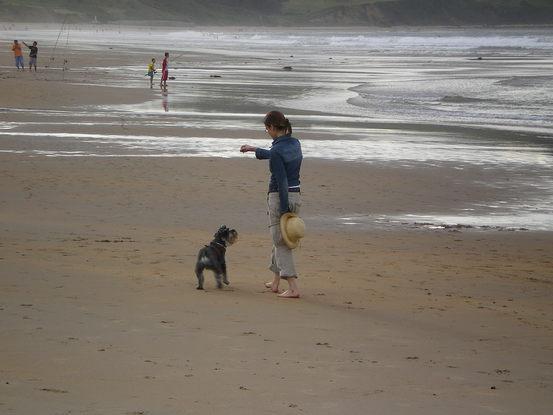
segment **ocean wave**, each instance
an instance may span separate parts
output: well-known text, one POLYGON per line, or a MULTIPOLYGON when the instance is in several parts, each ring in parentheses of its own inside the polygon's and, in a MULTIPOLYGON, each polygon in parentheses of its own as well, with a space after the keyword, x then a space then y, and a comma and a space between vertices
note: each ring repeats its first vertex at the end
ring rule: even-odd
POLYGON ((516 87, 541 87, 551 85, 553 84, 553 76, 543 75, 545 76, 516 76, 506 79, 500 80, 495 83, 498 85, 516 87))
POLYGON ((439 101, 446 103, 469 103, 482 102, 491 101, 485 99, 468 97, 457 95, 447 95, 449 96, 445 96, 439 101))
MULTIPOLYGON (((227 48, 234 45, 261 47, 268 46, 297 47, 307 49, 317 46, 345 52, 372 51, 407 54, 424 51, 433 54, 447 51, 456 52, 486 49, 511 50, 536 50, 553 49, 553 36, 548 30, 534 29, 489 30, 461 29, 426 30, 423 32, 415 30, 396 30, 392 31, 375 29, 349 30, 332 29, 328 30, 312 29, 299 30, 259 29, 247 29, 184 30, 169 27, 163 30, 147 26, 140 30, 131 27, 122 29, 116 26, 89 27, 85 25, 70 25, 71 43, 94 45, 104 45, 116 38, 118 44, 147 48, 171 45, 174 50, 193 45, 209 48, 227 48)), ((45 42, 54 42, 59 34, 59 26, 32 31, 45 42)), ((19 29, 14 31, 0 30, 0 34, 7 38, 29 36, 28 30, 19 29)))
POLYGON ((484 48, 519 49, 548 49, 553 47, 553 40, 551 37, 519 35, 501 36, 490 36, 487 34, 455 36, 448 33, 448 35, 438 32, 428 35, 420 35, 398 32, 383 35, 371 33, 371 34, 351 36, 330 36, 327 41, 330 46, 342 46, 393 49, 410 49, 414 48, 431 49, 436 47, 447 50, 454 49, 462 49, 471 50, 484 48))

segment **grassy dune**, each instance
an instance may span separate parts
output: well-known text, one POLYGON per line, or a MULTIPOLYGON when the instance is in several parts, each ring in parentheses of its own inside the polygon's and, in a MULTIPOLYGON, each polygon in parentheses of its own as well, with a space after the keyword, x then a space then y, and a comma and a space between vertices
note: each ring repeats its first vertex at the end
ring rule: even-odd
POLYGON ((117 2, 105 0, 86 1, 74 0, 0 0, 0 20, 7 22, 37 21, 100 22, 169 20, 200 24, 241 25, 245 24, 260 25, 360 25, 375 26, 410 25, 553 24, 553 1, 549 0, 155 0, 121 0, 117 2))

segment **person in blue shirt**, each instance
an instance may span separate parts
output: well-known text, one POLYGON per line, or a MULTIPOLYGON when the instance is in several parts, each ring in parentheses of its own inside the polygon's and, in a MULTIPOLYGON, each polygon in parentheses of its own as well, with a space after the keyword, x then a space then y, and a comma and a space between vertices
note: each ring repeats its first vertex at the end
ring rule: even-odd
POLYGON ((266 287, 271 289, 275 293, 279 293, 279 284, 281 279, 287 280, 289 288, 278 296, 282 298, 299 298, 300 294, 297 283, 297 276, 292 251, 283 240, 280 228, 280 216, 288 212, 298 213, 301 205, 300 190, 300 171, 303 158, 300 141, 292 136, 292 127, 289 121, 281 111, 271 111, 265 115, 264 123, 266 132, 273 140, 271 149, 264 149, 246 145, 241 146, 240 152, 255 152, 256 159, 269 160, 270 177, 267 201, 268 203, 269 225, 273 243, 270 268, 274 275, 272 282, 265 283, 266 287))

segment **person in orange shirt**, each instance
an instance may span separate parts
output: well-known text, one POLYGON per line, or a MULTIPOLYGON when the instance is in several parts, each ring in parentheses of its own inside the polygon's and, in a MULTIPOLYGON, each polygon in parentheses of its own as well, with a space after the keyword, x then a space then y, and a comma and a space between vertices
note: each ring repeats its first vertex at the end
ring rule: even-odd
POLYGON ((15 62, 17 69, 19 69, 24 70, 24 66, 23 55, 21 48, 21 46, 18 41, 19 40, 14 40, 12 48, 12 50, 14 53, 15 58, 15 62))

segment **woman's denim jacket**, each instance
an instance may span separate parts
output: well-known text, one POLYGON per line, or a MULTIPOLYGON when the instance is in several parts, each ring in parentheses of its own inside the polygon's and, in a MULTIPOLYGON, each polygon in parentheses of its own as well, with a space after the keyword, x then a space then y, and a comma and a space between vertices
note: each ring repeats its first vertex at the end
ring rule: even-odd
POLYGON ((269 192, 278 192, 280 200, 280 210, 282 214, 290 211, 288 200, 288 192, 289 188, 299 189, 300 181, 300 170, 303 157, 300 142, 295 138, 288 135, 278 137, 272 142, 272 146, 269 150, 257 148, 255 152, 256 158, 261 159, 269 159, 269 164, 271 175, 269 183, 269 192))

